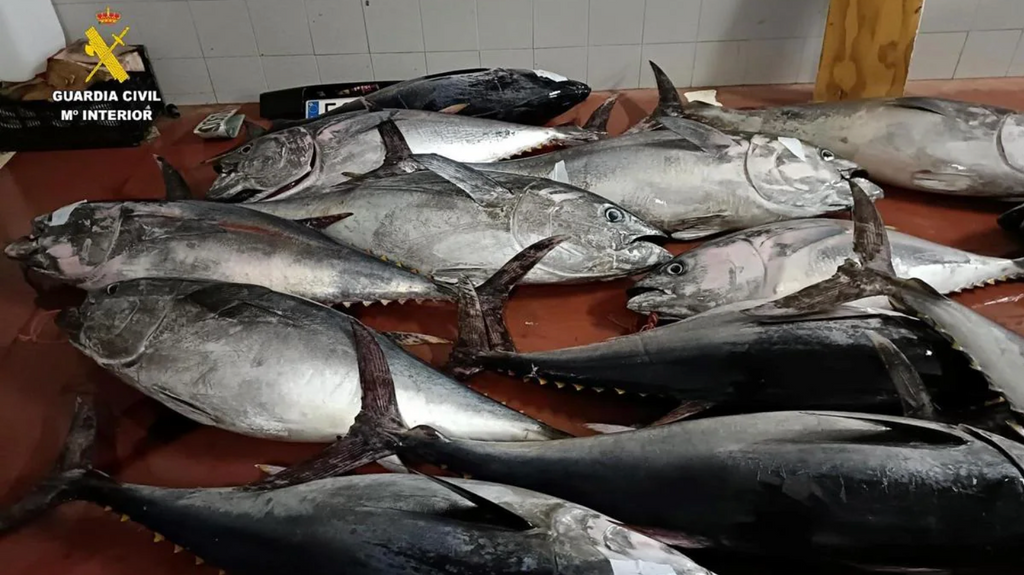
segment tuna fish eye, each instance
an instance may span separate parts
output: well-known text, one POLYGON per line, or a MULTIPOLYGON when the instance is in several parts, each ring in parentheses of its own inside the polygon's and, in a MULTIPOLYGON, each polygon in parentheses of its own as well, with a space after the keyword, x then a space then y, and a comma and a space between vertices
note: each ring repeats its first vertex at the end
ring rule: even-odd
POLYGON ((680 275, 685 272, 686 267, 683 263, 679 262, 674 262, 666 266, 665 270, 667 274, 674 275, 680 275))
POLYGON ((614 207, 609 207, 604 210, 604 215, 607 220, 612 223, 619 223, 625 219, 625 215, 622 210, 614 207))
POLYGON ((111 296, 115 295, 118 290, 119 286, 117 283, 109 285, 106 289, 106 293, 111 296))
POLYGON ((251 144, 246 144, 246 145, 242 147, 239 151, 243 154, 247 154, 253 149, 253 145, 251 144))
POLYGON ((829 150, 825 149, 821 149, 820 156, 824 161, 829 162, 835 159, 835 154, 829 150))

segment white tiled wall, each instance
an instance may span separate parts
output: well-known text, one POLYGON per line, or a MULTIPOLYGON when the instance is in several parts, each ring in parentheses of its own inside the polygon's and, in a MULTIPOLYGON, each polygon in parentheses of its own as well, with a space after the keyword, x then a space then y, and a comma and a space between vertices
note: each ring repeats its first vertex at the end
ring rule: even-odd
POLYGON ((910 79, 938 79, 992 77, 1024 75, 1024 44, 1020 41, 1024 28, 1024 0, 926 0, 910 70, 910 79))
MULTIPOLYGON (((124 16, 118 26, 102 27, 105 34, 131 25, 128 40, 148 46, 161 86, 170 101, 180 103, 256 101, 261 91, 317 83, 399 79, 460 68, 498 66, 546 69, 589 82, 594 89, 621 89, 654 86, 647 60, 656 60, 680 86, 813 82, 816 72, 829 0, 120 0, 109 5, 124 16)), ((911 68, 912 79, 1024 75, 1024 0, 927 0, 911 68)), ((53 0, 69 40, 80 37, 107 3, 90 0, 53 0)))

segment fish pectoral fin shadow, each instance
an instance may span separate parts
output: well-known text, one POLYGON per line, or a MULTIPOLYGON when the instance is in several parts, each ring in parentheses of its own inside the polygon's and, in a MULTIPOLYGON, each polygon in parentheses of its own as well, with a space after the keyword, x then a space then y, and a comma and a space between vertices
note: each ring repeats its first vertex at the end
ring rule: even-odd
POLYGON ((351 324, 356 348, 362 394, 361 409, 347 435, 340 438, 315 457, 285 469, 256 482, 240 488, 247 491, 271 490, 309 482, 342 474, 395 453, 401 436, 408 430, 399 413, 393 379, 386 359, 372 332, 353 318, 351 324))
POLYGON ((936 421, 938 417, 931 395, 914 367, 903 353, 888 339, 874 332, 868 331, 867 335, 871 340, 892 380, 903 407, 904 415, 914 418, 936 421))
POLYGON ((413 474, 422 476, 467 500, 475 505, 485 514, 489 524, 518 531, 528 531, 536 527, 523 517, 499 504, 451 482, 437 477, 422 473, 410 468, 413 474))

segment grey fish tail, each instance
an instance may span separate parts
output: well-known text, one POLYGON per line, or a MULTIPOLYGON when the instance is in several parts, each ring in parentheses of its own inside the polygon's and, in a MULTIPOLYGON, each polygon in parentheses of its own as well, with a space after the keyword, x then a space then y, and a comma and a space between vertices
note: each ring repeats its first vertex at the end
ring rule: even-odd
POLYGON ((530 245, 510 260, 484 283, 475 288, 467 278, 462 278, 456 287, 455 294, 458 307, 459 336, 450 356, 446 370, 461 378, 468 377, 480 371, 479 357, 491 351, 514 352, 515 348, 504 320, 504 308, 513 287, 546 255, 567 239, 567 236, 553 236, 530 245))
POLYGON ((313 458, 286 469, 241 489, 255 491, 276 489, 339 475, 394 454, 399 446, 401 439, 409 429, 402 419, 398 407, 393 379, 386 359, 373 333, 354 318, 351 323, 356 349, 362 395, 361 410, 347 434, 313 458))
POLYGON ((89 400, 79 397, 76 401, 76 406, 69 433, 59 458, 49 476, 34 487, 30 493, 9 508, 0 510, 0 534, 11 531, 33 520, 47 511, 64 503, 79 499, 83 486, 91 480, 101 478, 105 481, 111 481, 105 476, 92 470, 92 458, 95 440, 96 420, 94 410, 89 400))

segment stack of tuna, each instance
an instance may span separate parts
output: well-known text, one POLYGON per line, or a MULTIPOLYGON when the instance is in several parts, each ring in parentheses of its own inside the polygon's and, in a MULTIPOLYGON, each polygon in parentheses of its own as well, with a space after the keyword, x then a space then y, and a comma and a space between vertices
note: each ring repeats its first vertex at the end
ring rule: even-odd
MULTIPOLYGON (((972 254, 886 229, 872 202, 883 194, 873 181, 926 191, 1011 198, 1024 188, 1024 115, 988 106, 928 98, 905 98, 735 111, 700 102, 687 103, 653 63, 661 100, 652 114, 620 137, 605 133, 613 97, 582 126, 538 127, 588 97, 589 87, 546 72, 491 70, 461 72, 404 82, 328 116, 274 127, 212 160, 219 176, 204 200, 197 200, 174 169, 162 161, 168 200, 79 203, 36 218, 30 235, 5 248, 37 278, 81 287, 87 299, 57 318, 74 346, 124 381, 191 420, 253 437, 330 444, 319 456, 244 487, 172 489, 119 483, 90 466, 95 426, 91 402, 79 400, 67 446, 53 474, 0 518, 0 530, 12 529, 61 502, 81 499, 112 507, 230 573, 354 573, 707 574, 683 552, 718 560, 722 554, 873 568, 920 569, 1020 565, 1024 508, 1024 339, 941 295, 1024 275, 1024 262, 972 254), (518 353, 504 323, 503 308, 514 285, 603 281, 646 273, 630 291, 629 308, 661 319, 664 325, 596 344, 545 352, 518 353), (460 380, 492 369, 543 383, 661 396, 671 402, 662 418, 631 428, 594 423, 595 436, 573 437, 475 392, 460 380), (458 339, 443 373, 407 353, 402 346, 444 341, 424 334, 373 332, 343 310, 353 304, 419 304, 451 301, 459 310, 458 339), (340 476, 376 460, 399 472, 430 464, 475 478, 459 480, 416 474, 340 476), (662 243, 719 236, 673 259, 662 243), (853 210, 853 222, 823 216, 853 210)), ((1014 229, 1024 220, 1015 210, 999 222, 1014 229)))

